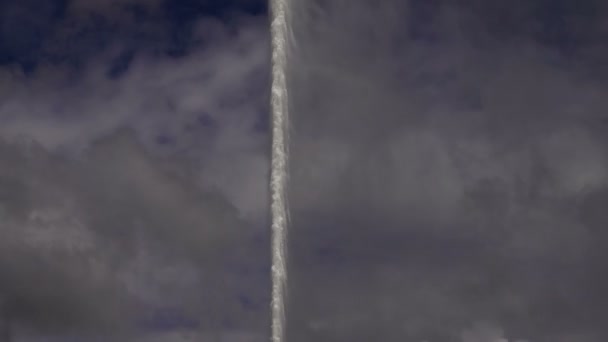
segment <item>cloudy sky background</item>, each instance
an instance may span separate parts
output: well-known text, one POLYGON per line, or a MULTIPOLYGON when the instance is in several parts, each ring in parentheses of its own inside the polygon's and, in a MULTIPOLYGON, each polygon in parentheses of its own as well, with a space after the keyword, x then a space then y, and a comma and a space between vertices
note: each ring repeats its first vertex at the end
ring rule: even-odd
POLYGON ((177 335, 186 331, 193 340, 222 338, 227 341, 257 341, 267 339, 269 290, 268 195, 268 123, 269 51, 266 6, 264 1, 152 1, 122 0, 16 1, 0 1, 0 215, 0 297, 3 334, 12 334, 12 341, 64 340, 89 341, 95 337, 115 341, 179 341, 188 339, 177 335))
MULTIPOLYGON (((537 342, 593 342, 606 340, 606 262, 608 179, 606 102, 608 37, 607 5, 601 0, 566 1, 388 0, 370 2, 338 0, 292 0, 289 79, 291 127, 288 341, 537 342)), ((10 324, 14 341, 174 341, 187 340, 268 341, 269 244, 267 211, 269 46, 266 3, 256 0, 57 0, 1 0, 0 5, 0 296, 4 329, 10 324)))
POLYGON ((607 340, 606 250, 608 217, 603 209, 608 203, 607 104, 608 9, 603 1, 398 1, 291 1, 292 42, 288 70, 291 125, 290 208, 288 342, 328 341, 499 342, 597 342, 607 340))

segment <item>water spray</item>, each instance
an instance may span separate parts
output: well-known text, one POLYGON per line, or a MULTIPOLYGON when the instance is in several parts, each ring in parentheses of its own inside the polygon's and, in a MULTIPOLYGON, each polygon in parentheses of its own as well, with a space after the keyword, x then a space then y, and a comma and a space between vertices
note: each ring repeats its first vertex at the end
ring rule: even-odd
POLYGON ((287 189, 288 133, 288 109, 286 75, 287 41, 288 32, 286 16, 287 12, 288 0, 271 0, 271 31, 272 65, 271 105, 272 115, 272 141, 270 187, 271 197, 271 230, 272 266, 271 270, 272 284, 271 315, 271 342, 285 342, 285 301, 287 281, 286 246, 288 215, 286 199, 287 189))

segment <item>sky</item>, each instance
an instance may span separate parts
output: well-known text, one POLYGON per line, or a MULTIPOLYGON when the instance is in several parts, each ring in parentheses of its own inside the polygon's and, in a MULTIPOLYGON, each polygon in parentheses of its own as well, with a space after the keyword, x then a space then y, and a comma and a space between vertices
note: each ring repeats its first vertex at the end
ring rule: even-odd
POLYGON ((290 213, 287 342, 395 341, 430 342, 598 342, 608 340, 607 319, 607 224, 608 176, 607 103, 608 83, 608 8, 605 1, 564 1, 388 0, 380 1, 312 0, 291 2, 289 17, 291 29, 287 76, 290 111, 289 203, 290 213))
POLYGON ((266 2, 255 0, 1 0, 0 5, 0 248, 0 326, 3 341, 165 341, 212 340, 232 342, 266 340, 269 330, 269 243, 267 182, 269 166, 268 99, 270 56, 266 2))
MULTIPOLYGON (((603 0, 377 0, 290 0, 288 66, 289 126, 287 342, 605 342, 608 338, 607 258, 608 150, 608 67, 608 5, 603 0)), ((0 342, 179 341, 259 342, 270 339, 269 121, 270 54, 268 5, 262 0, 0 0, 0 338, 0 342)))

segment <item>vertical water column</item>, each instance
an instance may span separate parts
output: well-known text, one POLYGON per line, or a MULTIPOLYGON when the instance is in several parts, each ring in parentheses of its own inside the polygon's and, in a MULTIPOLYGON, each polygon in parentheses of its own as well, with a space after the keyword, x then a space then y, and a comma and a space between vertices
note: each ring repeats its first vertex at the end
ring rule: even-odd
POLYGON ((287 29, 286 14, 288 0, 271 0, 272 70, 271 102, 272 116, 271 193, 272 237, 272 290, 271 313, 272 324, 271 338, 272 342, 284 342, 285 320, 285 293, 287 278, 285 242, 287 234, 287 215, 286 190, 288 153, 287 142, 288 115, 287 110, 287 93, 285 76, 286 62, 287 29))

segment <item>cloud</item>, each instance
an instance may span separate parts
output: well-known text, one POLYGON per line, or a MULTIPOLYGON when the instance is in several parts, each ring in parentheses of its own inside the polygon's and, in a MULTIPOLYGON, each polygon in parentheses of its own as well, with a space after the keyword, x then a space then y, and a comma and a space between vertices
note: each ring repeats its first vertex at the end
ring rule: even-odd
POLYGON ((155 341, 180 342, 208 340, 215 340, 223 342, 256 342, 265 340, 265 336, 258 334, 243 332, 219 332, 215 334, 211 333, 204 333, 190 332, 186 331, 181 333, 169 334, 165 336, 147 336, 145 341, 155 341))
POLYGON ((602 30, 603 5, 584 2, 599 12, 593 17, 565 11, 542 19, 534 14, 551 12, 539 2, 498 7, 480 2, 436 2, 428 8, 418 2, 391 1, 372 6, 350 4, 343 1, 295 1, 291 10, 293 35, 289 74, 291 121, 290 207, 291 211, 289 335, 295 340, 345 341, 378 339, 388 341, 407 339, 437 341, 454 340, 475 321, 494 321, 510 336, 531 341, 549 341, 573 334, 605 336, 600 320, 606 297, 600 289, 583 283, 606 283, 595 274, 605 271, 603 245, 607 236, 598 229, 606 219, 598 213, 608 182, 608 166, 603 92, 607 91, 605 78, 588 76, 602 52, 587 53, 602 30), (554 21, 574 22, 564 28, 565 39, 549 31, 554 21), (581 28, 576 21, 586 17, 592 22, 581 28))
MULTIPOLYGON (((4 153, 2 179, 17 189, 17 203, 7 193, 3 202, 2 292, 8 315, 17 322, 44 331, 59 332, 63 329, 93 331, 106 327, 114 331, 121 325, 131 328, 141 314, 142 305, 159 307, 177 305, 204 321, 211 317, 203 312, 214 310, 216 315, 236 316, 245 323, 247 313, 236 314, 237 307, 229 309, 230 298, 249 291, 233 281, 244 278, 238 274, 231 275, 230 266, 233 262, 248 267, 240 258, 250 247, 251 234, 243 221, 238 220, 236 211, 220 194, 191 189, 194 180, 176 176, 166 172, 131 142, 120 138, 108 139, 109 146, 96 145, 86 161, 60 161, 42 149, 34 156, 12 162, 4 153), (212 298, 223 298, 225 302, 221 307, 208 301, 212 298)), ((27 151, 18 149, 12 152, 22 157, 27 151)))
MULTIPOLYGON (((486 322, 479 322, 470 329, 464 330, 461 336, 463 342, 509 342, 509 339, 504 338, 504 334, 502 330, 486 322)), ((520 340, 515 341, 518 342, 524 342, 526 341, 520 340)))
MULTIPOLYGON (((157 154, 183 153, 197 160, 219 160, 209 164, 220 163, 230 165, 238 163, 257 171, 257 177, 263 176, 266 153, 267 133, 258 129, 260 119, 267 113, 267 89, 258 85, 266 83, 268 46, 262 19, 249 19, 236 33, 228 33, 220 22, 210 19, 199 24, 200 36, 224 36, 212 45, 177 61, 144 56, 134 61, 128 72, 119 79, 108 79, 103 71, 104 57, 100 58, 80 79, 73 81, 66 77, 65 69, 53 67, 41 68, 31 78, 5 68, 1 80, 4 91, 0 114, 2 125, 0 135, 9 141, 34 140, 50 150, 77 153, 87 147, 91 142, 102 138, 123 127, 132 127, 149 150, 157 154)), ((251 176, 247 173, 230 179, 241 184, 251 176)), ((255 203, 241 203, 242 210, 251 211, 255 203)), ((242 187, 264 191, 250 182, 242 187)), ((252 201, 265 197, 262 192, 257 196, 250 195, 252 201)), ((212 173, 210 169, 207 181, 211 182, 212 173)))
MULTIPOLYGON (((267 110, 266 78, 268 49, 264 17, 240 15, 230 25, 213 18, 195 21, 188 53, 177 58, 134 47, 134 58, 117 77, 106 72, 129 42, 110 39, 111 44, 100 46, 94 57, 75 54, 87 61, 79 67, 43 59, 34 71, 25 72, 11 65, 0 68, 0 157, 3 167, 0 173, 1 256, 0 291, 5 316, 10 317, 12 328, 22 334, 81 335, 109 335, 126 339, 144 329, 158 329, 157 311, 169 310, 204 331, 239 329, 258 331, 266 327, 267 274, 266 217, 267 129, 261 125, 267 110)), ((126 2, 103 3, 91 2, 71 2, 69 18, 78 24, 74 34, 81 30, 78 16, 94 10, 118 20, 110 5, 123 6, 126 2)))

